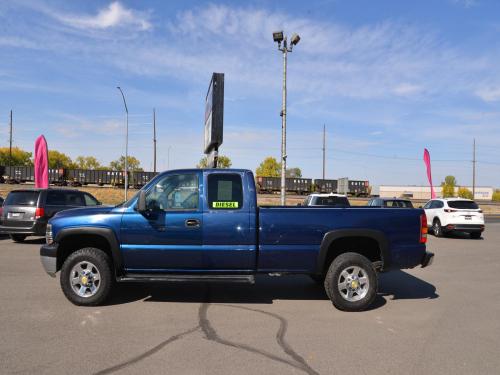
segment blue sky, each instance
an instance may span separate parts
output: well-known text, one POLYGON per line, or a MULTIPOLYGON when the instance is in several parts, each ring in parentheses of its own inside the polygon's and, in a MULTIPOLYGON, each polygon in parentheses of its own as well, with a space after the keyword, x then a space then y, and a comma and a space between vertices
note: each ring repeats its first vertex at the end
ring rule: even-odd
POLYGON ((280 155, 281 57, 271 37, 272 30, 284 29, 286 34, 299 33, 302 39, 289 57, 288 164, 302 168, 304 177, 321 178, 321 148, 323 123, 327 125, 327 178, 369 179, 373 184, 425 184, 426 178, 422 157, 424 147, 430 149, 435 183, 443 180, 445 175, 454 174, 461 185, 472 183, 472 138, 477 139, 477 184, 500 187, 500 2, 491 0, 379 1, 233 1, 229 2, 169 1, 3 1, 0 5, 0 146, 8 146, 8 116, 11 108, 14 112, 14 144, 32 150, 35 138, 44 133, 50 147, 71 155, 95 155, 105 165, 124 153, 124 123, 123 104, 116 85, 123 87, 130 111, 130 154, 140 158, 144 169, 152 169, 152 107, 157 111, 159 169, 166 169, 170 153, 170 168, 193 167, 202 156, 203 138, 204 98, 212 72, 225 72, 225 133, 221 152, 232 158, 233 166, 255 170, 262 158, 280 155))

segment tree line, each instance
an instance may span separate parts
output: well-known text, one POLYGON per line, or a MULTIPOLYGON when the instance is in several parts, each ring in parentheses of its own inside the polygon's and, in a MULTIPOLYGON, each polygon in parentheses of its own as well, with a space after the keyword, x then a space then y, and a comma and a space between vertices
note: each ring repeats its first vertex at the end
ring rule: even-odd
MULTIPOLYGON (((56 150, 48 150, 49 168, 54 169, 66 168, 69 169, 81 169, 104 170, 110 169, 113 170, 124 170, 125 156, 122 156, 106 165, 101 164, 98 159, 93 156, 77 156, 74 160, 69 156, 56 150)), ((33 154, 17 147, 13 147, 11 158, 9 155, 9 147, 2 147, 0 150, 0 165, 25 166, 33 166, 33 154)), ((138 158, 129 155, 127 160, 128 162, 128 169, 132 171, 143 171, 138 158)))

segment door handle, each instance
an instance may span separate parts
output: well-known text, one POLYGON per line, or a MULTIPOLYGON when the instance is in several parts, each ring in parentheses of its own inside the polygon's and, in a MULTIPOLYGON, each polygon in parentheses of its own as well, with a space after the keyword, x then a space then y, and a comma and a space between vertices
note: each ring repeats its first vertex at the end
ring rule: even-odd
POLYGON ((196 219, 187 219, 185 222, 185 226, 188 227, 200 227, 200 221, 196 219))

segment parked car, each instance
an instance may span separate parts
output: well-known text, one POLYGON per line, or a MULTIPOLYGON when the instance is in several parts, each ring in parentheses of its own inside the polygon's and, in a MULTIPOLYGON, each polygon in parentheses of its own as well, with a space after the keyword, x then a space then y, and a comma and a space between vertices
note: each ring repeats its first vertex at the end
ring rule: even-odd
POLYGON ((88 193, 75 190, 65 189, 21 189, 11 191, 7 196, 4 202, 0 215, 0 233, 9 235, 16 242, 22 242, 28 235, 41 236, 45 236, 47 222, 52 216, 61 211, 73 208, 89 206, 96 206, 102 204, 94 197, 88 193))
POLYGON ((340 207, 350 207, 350 204, 348 200, 347 196, 339 194, 320 194, 314 193, 316 194, 310 194, 305 200, 303 204, 305 206, 319 206, 340 207))
POLYGON ((369 200, 367 204, 368 206, 372 206, 386 208, 414 208, 412 203, 411 201, 407 199, 397 198, 382 198, 378 197, 380 198, 373 198, 369 200))
POLYGON ((130 200, 119 206, 86 208, 61 212, 48 222, 45 244, 40 249, 41 262, 46 272, 53 277, 61 270, 60 284, 65 296, 76 305, 99 305, 111 294, 114 280, 150 282, 161 281, 190 282, 220 281, 238 283, 254 283, 256 274, 306 274, 322 280, 326 293, 337 308, 348 311, 359 311, 367 308, 376 298, 378 281, 377 271, 429 266, 434 255, 426 251, 427 229, 426 217, 423 210, 392 210, 372 208, 258 207, 255 180, 251 171, 239 169, 187 169, 167 171, 157 176, 147 184, 130 200))
POLYGON ((454 232, 465 232, 470 234, 471 238, 480 238, 482 233, 485 229, 484 216, 477 203, 471 200, 459 198, 446 198, 442 199, 434 199, 427 202, 424 207, 427 218, 427 222, 436 237, 440 237, 447 233, 454 232))

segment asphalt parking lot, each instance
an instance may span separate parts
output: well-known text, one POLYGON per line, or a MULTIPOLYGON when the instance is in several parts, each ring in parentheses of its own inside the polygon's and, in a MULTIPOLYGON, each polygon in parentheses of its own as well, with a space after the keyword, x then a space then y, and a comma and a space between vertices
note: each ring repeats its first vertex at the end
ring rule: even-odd
POLYGON ((120 286, 112 300, 104 307, 82 308, 71 305, 63 296, 57 280, 46 275, 41 267, 38 254, 41 240, 28 240, 26 244, 14 244, 8 239, 0 239, 0 353, 1 373, 73 374, 108 373, 133 374, 342 374, 496 374, 500 365, 500 246, 500 223, 489 223, 483 239, 472 240, 465 236, 435 239, 431 236, 428 248, 437 255, 431 268, 390 272, 381 276, 379 295, 372 309, 361 313, 344 313, 335 309, 318 286, 303 276, 275 278, 261 276, 255 286, 179 284, 149 286, 134 284, 120 286))

